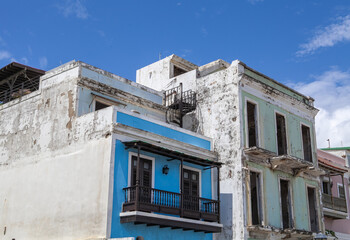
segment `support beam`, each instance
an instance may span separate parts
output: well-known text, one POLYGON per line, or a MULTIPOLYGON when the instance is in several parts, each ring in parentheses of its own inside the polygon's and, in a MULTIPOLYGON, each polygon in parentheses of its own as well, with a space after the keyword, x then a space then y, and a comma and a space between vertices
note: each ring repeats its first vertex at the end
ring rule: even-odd
MULTIPOLYGON (((220 217, 220 168, 218 165, 217 170, 217 192, 218 208, 218 214, 220 217)), ((218 223, 220 223, 220 218, 219 216, 218 223)))
POLYGON ((184 195, 183 191, 184 187, 184 178, 183 174, 184 176, 183 167, 183 160, 181 157, 181 174, 180 183, 181 187, 180 185, 181 189, 180 187, 181 199, 180 213, 180 217, 183 217, 183 203, 184 199, 183 195, 184 195))
POLYGON ((0 81, 0 85, 5 84, 3 83, 8 83, 10 86, 9 81, 10 83, 12 79, 13 82, 11 84, 13 87, 13 84, 18 77, 19 76, 25 73, 27 69, 26 68, 22 70, 4 79, 0 81))
POLYGON ((140 146, 137 146, 137 160, 136 177, 136 206, 135 205, 136 212, 139 208, 140 191, 139 185, 140 187, 140 146))

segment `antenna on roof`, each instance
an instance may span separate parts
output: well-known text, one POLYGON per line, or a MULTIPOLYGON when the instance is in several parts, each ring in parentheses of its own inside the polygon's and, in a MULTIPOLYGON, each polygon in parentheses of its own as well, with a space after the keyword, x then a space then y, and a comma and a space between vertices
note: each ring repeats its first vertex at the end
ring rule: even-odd
POLYGON ((330 148, 330 139, 325 140, 328 141, 328 148, 330 148))
POLYGON ((159 52, 159 60, 161 60, 161 52, 159 52))

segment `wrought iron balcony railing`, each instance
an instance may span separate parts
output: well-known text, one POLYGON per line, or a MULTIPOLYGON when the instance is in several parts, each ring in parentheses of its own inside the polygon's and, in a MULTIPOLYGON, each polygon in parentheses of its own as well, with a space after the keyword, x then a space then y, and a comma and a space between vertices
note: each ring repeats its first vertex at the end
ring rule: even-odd
POLYGON ((219 220, 219 201, 214 200, 167 191, 141 186, 132 186, 132 187, 123 188, 124 192, 125 201, 123 205, 123 211, 134 211, 155 212, 176 215, 187 218, 196 219, 201 219, 205 221, 218 222, 219 220))

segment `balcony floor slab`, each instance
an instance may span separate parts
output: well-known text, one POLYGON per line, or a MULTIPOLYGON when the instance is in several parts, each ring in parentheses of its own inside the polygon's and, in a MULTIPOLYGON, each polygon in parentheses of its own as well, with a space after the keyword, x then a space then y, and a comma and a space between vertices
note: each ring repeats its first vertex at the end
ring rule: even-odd
POLYGON ((158 225, 162 227, 181 228, 187 230, 202 231, 208 233, 221 232, 223 225, 219 223, 200 221, 202 220, 194 220, 185 218, 168 216, 159 214, 151 213, 136 211, 131 211, 129 212, 124 212, 120 213, 120 222, 125 223, 132 222, 136 224, 149 224, 158 225))

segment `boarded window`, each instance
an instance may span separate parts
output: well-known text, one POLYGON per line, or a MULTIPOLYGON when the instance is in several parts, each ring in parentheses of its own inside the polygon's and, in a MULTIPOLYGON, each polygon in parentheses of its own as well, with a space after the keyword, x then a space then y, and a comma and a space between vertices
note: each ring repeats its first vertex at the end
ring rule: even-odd
POLYGON ((257 125, 256 106, 255 104, 248 102, 247 103, 247 113, 248 131, 248 147, 258 146, 257 145, 257 125))
POLYGON ((109 107, 110 105, 102 103, 103 102, 96 101, 95 104, 95 111, 96 111, 109 107))
POLYGON ((312 162, 312 155, 311 144, 310 131, 309 127, 302 125, 302 136, 303 146, 304 156, 304 160, 312 162))
POLYGON ((258 225, 262 224, 262 212, 261 201, 260 178, 260 174, 255 172, 250 172, 250 195, 251 211, 251 215, 252 225, 258 225))
POLYGON ((292 222, 291 207, 291 203, 289 187, 289 181, 280 179, 280 189, 281 201, 281 205, 282 219, 283 229, 292 228, 292 222))
POLYGON ((277 114, 276 115, 276 119, 277 137, 278 155, 282 155, 287 154, 287 147, 286 134, 286 130, 285 119, 283 115, 277 114))
POLYGON ((187 71, 174 65, 174 75, 173 76, 175 77, 182 74, 187 72, 187 71))
POLYGON ((341 198, 345 199, 345 193, 343 185, 338 185, 338 188, 339 198, 341 198))
POLYGON ((318 232, 318 226, 317 215, 316 200, 316 196, 315 189, 313 188, 309 188, 308 186, 308 195, 309 213, 311 229, 312 232, 318 232))

